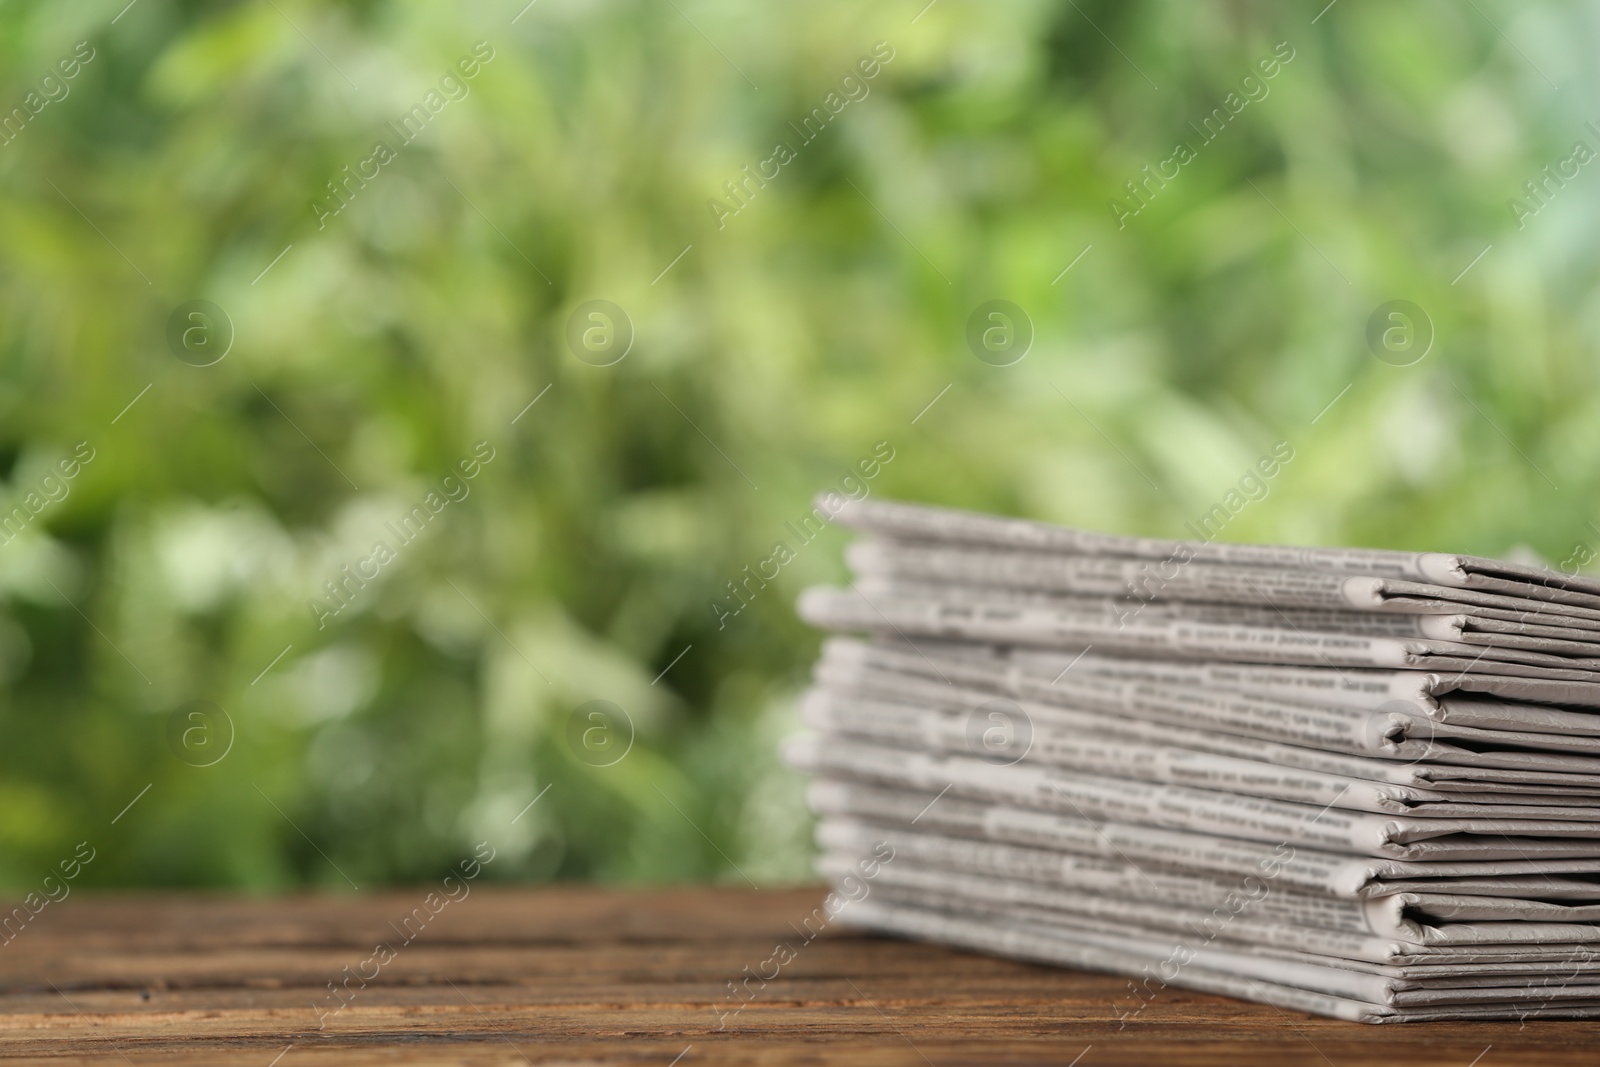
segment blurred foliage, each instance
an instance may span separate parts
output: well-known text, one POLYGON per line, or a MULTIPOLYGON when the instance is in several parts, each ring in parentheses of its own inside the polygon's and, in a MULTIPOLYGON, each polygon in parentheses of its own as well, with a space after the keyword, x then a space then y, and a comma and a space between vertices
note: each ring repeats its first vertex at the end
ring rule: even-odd
POLYGON ((802 585, 838 576, 841 535, 830 529, 720 629, 717 599, 880 440, 895 450, 871 492, 1175 537, 1280 439, 1296 457, 1226 529, 1226 538, 1540 554, 1554 562, 1598 539, 1594 167, 1562 183, 1521 227, 1506 202, 1594 132, 1596 9, 1574 3, 1154 2, 852 3, 412 2, 11 2, 0 8, 0 107, 47 100, 0 150, 0 495, 7 513, 64 485, 0 551, 0 880, 27 889, 85 838, 98 850, 82 884, 348 887, 436 878, 485 838, 500 850, 490 877, 774 882, 806 877, 810 845, 800 786, 773 755, 818 642, 790 610, 802 585), (310 604, 481 443, 495 458, 322 629, 310 604), (1024 307, 1036 333, 1026 359, 1000 368, 973 358, 964 337, 974 307, 996 297, 1024 307), (1423 307, 1438 335, 1425 359, 1404 367, 1375 360, 1364 337, 1374 308, 1397 298, 1423 307), (626 358, 606 368, 578 360, 565 339, 572 310, 595 298, 622 306, 636 334, 626 358), (176 358, 166 336, 174 308, 196 299, 224 308, 235 335, 225 359, 201 368, 176 358), (597 698, 626 710, 637 736, 613 766, 577 759, 570 716, 597 698), (196 699, 225 708, 235 736, 220 762, 193 767, 172 717, 196 699), (494 55, 403 147, 391 128, 482 40, 494 55), (1198 128, 1282 41, 1294 57, 1208 142, 1198 128), (1120 228, 1112 201, 1182 140, 1195 154, 1120 228), (875 46, 893 53, 814 138, 799 131, 875 46), (397 153, 332 216, 327 185, 370 157, 381 139, 397 153), (781 141, 794 153, 739 209, 723 186, 768 161, 781 141), (82 441, 95 455, 70 481, 43 481, 82 441), (83 40, 94 54, 69 81, 41 83, 83 40))

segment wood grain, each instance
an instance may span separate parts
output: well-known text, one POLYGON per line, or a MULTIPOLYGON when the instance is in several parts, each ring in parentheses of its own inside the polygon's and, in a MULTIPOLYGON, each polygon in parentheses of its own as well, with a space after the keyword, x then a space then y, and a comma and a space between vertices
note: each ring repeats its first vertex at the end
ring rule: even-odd
POLYGON ((827 932, 808 942, 799 930, 822 898, 818 888, 771 891, 700 889, 637 892, 574 887, 495 891, 485 887, 442 909, 408 944, 396 927, 426 896, 428 888, 369 896, 269 898, 175 894, 72 897, 48 908, 0 950, 0 1056, 10 1062, 232 1064, 266 1067, 357 1065, 679 1064, 860 1064, 869 1067, 988 1064, 1171 1065, 1310 1064, 1337 1067, 1406 1063, 1451 1067, 1597 1063, 1600 1023, 1531 1020, 1527 1023, 1364 1027, 1169 988, 1124 1028, 1117 1021, 1130 1004, 1120 979, 1008 962, 918 944, 827 932), (361 969, 381 940, 396 951, 339 1012, 327 986, 361 969), (752 979, 742 999, 728 985, 753 970, 772 975, 774 949, 783 941, 796 953, 769 982, 752 979))

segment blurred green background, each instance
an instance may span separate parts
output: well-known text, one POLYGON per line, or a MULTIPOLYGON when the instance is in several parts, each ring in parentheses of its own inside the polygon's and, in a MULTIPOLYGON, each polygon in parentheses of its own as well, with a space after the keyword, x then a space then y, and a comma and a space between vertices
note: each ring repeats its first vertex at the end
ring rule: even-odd
POLYGON ((735 617, 726 590, 881 441, 893 452, 869 491, 1149 535, 1178 536, 1281 439, 1296 457, 1227 527, 1225 538, 1539 554, 1556 564, 1599 539, 1595 168, 1571 161, 1578 141, 1598 151, 1594 5, 1418 2, 844 2, 237 2, 11 0, 0 8, 0 107, 13 117, 0 150, 0 503, 15 519, 0 551, 0 882, 26 891, 85 839, 97 852, 80 885, 362 886, 433 879, 488 839, 493 879, 780 882, 808 878, 809 832, 798 782, 775 759, 818 640, 791 613, 798 590, 841 573, 839 530, 813 541, 735 617), (335 615, 311 607, 416 505, 466 486, 335 615), (996 298, 1024 309, 1034 340, 1020 362, 976 358, 965 337, 974 308, 996 298), (1434 339, 1383 362, 1367 343, 1368 318, 1391 299, 1420 306, 1434 339), (612 366, 567 342, 573 311, 592 299, 621 307, 591 343, 632 344, 612 366), (1124 185, 1171 159, 1180 140, 1194 155, 1134 202, 1124 185), (395 155, 335 202, 327 186, 370 159, 381 140, 395 155), (478 446, 494 456, 471 481, 443 482, 478 446), (408 144, 391 127, 418 104, 427 122, 408 144), (83 441, 94 457, 68 480, 58 465, 83 441), (481 43, 475 77, 443 81, 481 43), (1268 80, 1257 63, 1291 53, 1268 80))

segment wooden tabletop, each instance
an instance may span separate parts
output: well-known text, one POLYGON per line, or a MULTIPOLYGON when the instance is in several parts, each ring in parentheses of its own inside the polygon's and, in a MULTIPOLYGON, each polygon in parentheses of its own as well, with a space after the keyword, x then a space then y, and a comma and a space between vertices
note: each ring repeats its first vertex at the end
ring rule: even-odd
POLYGON ((496 1064, 845 1064, 954 1067, 960 1064, 1311 1064, 1335 1067, 1406 1063, 1455 1067, 1600 1063, 1600 1023, 1454 1024, 1360 1026, 1169 988, 1123 1029, 1117 1019, 1129 1007, 1123 980, 979 957, 931 946, 827 931, 807 941, 823 891, 693 889, 639 892, 577 887, 507 890, 479 887, 454 902, 425 888, 369 896, 264 898, 168 894, 70 898, 47 906, 0 948, 0 1058, 25 1062, 232 1064, 266 1067, 325 1065, 496 1064))

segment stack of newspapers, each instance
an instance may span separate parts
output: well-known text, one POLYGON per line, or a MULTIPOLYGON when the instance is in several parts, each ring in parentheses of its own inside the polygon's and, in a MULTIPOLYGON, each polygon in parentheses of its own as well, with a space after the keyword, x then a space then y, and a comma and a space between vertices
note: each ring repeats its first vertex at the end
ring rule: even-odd
POLYGON ((1177 985, 1363 1022, 1600 1016, 1600 582, 1535 567, 1462 555, 1166 541, 1115 536, 983 515, 866 499, 843 506, 833 520, 867 535, 850 546, 851 584, 807 590, 799 604, 805 620, 832 631, 801 707, 808 733, 786 742, 785 759, 810 776, 823 873, 839 886, 839 922, 986 952, 1128 976, 1112 1011, 1128 1023, 1177 985))

